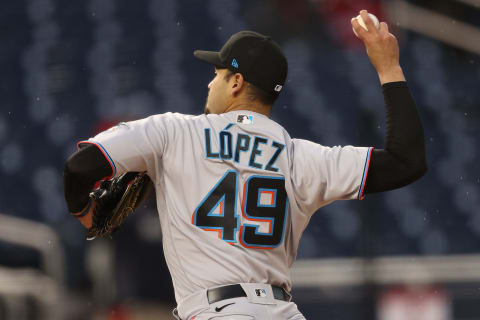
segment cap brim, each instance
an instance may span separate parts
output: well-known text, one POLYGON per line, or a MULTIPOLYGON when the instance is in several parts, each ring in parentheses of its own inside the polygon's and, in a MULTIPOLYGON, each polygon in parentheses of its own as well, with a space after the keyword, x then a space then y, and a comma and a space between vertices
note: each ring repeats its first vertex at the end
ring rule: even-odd
POLYGON ((207 62, 213 65, 221 67, 225 67, 223 63, 222 63, 220 59, 219 52, 211 51, 195 50, 194 52, 194 56, 199 59, 203 61, 207 62))

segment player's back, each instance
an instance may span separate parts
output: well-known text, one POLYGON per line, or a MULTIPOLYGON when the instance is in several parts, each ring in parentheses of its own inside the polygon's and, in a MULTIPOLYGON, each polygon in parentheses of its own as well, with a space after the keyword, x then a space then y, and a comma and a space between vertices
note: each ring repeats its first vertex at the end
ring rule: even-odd
POLYGON ((219 285, 238 283, 266 283, 283 287, 288 291, 291 287, 289 269, 295 258, 299 239, 311 216, 318 208, 335 200, 361 198, 371 149, 351 146, 329 148, 306 140, 292 139, 280 125, 263 115, 247 111, 233 111, 228 113, 197 116, 169 113, 121 124, 101 133, 90 140, 104 151, 116 176, 129 171, 146 171, 155 184, 158 208, 163 234, 165 256, 173 279, 177 301, 196 291, 219 285))
POLYGON ((290 290, 289 268, 295 257, 299 234, 295 238, 292 233, 291 198, 288 191, 291 187, 289 183, 291 164, 289 160, 290 138, 284 129, 266 116, 249 111, 236 111, 218 115, 186 116, 171 113, 169 145, 163 153, 161 170, 157 179, 157 195, 164 239, 165 255, 175 284, 177 299, 203 288, 233 283, 257 282, 274 284, 290 290))

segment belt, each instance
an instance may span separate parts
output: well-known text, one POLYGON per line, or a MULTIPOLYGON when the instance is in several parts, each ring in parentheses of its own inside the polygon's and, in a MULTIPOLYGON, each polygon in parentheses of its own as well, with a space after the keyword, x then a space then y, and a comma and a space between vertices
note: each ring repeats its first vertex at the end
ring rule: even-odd
MULTIPOLYGON (((209 304, 213 304, 214 303, 222 300, 240 297, 247 297, 247 295, 240 284, 235 284, 233 285, 229 285, 211 289, 207 289, 207 296, 209 304)), ((288 302, 290 301, 290 296, 283 288, 276 286, 271 285, 272 288, 274 299, 280 300, 288 302)))

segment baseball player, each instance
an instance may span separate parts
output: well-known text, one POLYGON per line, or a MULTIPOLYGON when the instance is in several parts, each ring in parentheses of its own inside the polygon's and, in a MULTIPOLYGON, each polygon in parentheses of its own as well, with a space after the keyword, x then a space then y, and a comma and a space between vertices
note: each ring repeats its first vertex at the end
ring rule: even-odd
POLYGON ((88 195, 97 181, 118 176, 128 171, 146 172, 154 183, 159 216, 163 234, 164 253, 173 281, 177 306, 174 312, 175 318, 186 320, 221 319, 227 320, 252 319, 305 319, 290 296, 291 289, 290 268, 295 259, 300 238, 312 215, 319 208, 339 199, 362 199, 366 193, 390 190, 412 183, 426 172, 425 148, 422 125, 399 63, 399 51, 397 41, 383 21, 377 30, 363 9, 361 14, 368 28, 368 32, 352 19, 352 25, 365 45, 370 59, 378 73, 385 98, 387 121, 385 149, 352 146, 328 147, 310 141, 291 138, 285 129, 269 118, 271 107, 283 88, 287 74, 287 61, 281 49, 271 38, 252 31, 244 31, 234 34, 218 52, 194 51, 195 57, 211 64, 216 72, 208 86, 209 90, 204 114, 199 116, 170 113, 154 115, 144 119, 121 124, 79 144, 79 150, 68 159, 64 172, 65 195, 69 210, 89 229, 95 203, 88 195))

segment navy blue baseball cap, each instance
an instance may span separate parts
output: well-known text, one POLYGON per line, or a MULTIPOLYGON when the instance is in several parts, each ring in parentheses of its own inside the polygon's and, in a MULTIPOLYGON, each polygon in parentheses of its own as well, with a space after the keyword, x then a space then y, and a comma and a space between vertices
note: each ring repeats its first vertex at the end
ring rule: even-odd
POLYGON ((272 95, 276 97, 280 92, 284 86, 288 71, 288 62, 282 50, 278 44, 269 37, 253 31, 241 31, 231 36, 223 46, 219 52, 213 51, 194 50, 194 56, 199 59, 207 62, 219 68, 228 68, 231 72, 242 74, 245 80, 272 95))

